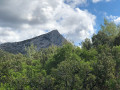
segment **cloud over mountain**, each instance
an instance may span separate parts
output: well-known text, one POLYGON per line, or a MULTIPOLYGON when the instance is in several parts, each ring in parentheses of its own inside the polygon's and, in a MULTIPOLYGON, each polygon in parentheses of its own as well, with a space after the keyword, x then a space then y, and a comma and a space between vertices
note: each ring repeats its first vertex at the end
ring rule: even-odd
POLYGON ((82 10, 74 6, 79 5, 85 4, 86 2, 86 0, 71 0, 71 2, 70 2, 67 0, 8 0, 1 0, 0 3, 0 42, 4 42, 19 41, 34 37, 45 33, 46 32, 55 29, 59 30, 60 33, 63 34, 69 39, 76 42, 79 42, 87 37, 89 37, 95 32, 94 28, 96 16, 92 14, 86 10, 82 10))

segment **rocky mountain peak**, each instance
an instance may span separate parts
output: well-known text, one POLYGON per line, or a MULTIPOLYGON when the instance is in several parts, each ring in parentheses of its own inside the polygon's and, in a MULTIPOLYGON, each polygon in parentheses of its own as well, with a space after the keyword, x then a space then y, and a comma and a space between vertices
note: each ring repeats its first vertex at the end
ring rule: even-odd
POLYGON ((25 54, 26 52, 25 51, 25 47, 27 47, 31 45, 32 44, 34 44, 37 48, 37 50, 40 50, 42 48, 47 48, 52 45, 60 46, 67 40, 57 31, 59 30, 54 30, 52 31, 47 33, 33 38, 19 42, 7 43, 2 44, 0 45, 0 49, 1 49, 8 52, 16 54, 19 53, 25 54))

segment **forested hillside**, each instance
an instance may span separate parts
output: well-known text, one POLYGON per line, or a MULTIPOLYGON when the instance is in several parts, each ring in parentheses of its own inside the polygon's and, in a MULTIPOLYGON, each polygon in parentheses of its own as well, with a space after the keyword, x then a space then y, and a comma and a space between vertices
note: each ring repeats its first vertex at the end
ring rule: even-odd
POLYGON ((82 44, 81 48, 74 45, 70 43, 66 43, 61 46, 52 46, 48 48, 42 50, 38 52, 36 51, 36 47, 32 44, 30 47, 26 48, 27 53, 26 55, 20 54, 15 55, 4 51, 0 50, 0 90, 120 90, 120 26, 113 23, 114 22, 108 22, 105 18, 104 23, 104 25, 101 25, 101 29, 98 33, 93 35, 92 40, 88 39, 85 39, 85 40, 82 44))

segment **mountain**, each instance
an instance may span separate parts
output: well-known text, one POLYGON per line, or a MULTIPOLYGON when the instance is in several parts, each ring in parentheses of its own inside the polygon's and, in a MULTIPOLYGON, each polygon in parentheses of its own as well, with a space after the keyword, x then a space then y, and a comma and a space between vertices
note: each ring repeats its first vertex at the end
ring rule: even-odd
POLYGON ((64 43, 62 42, 68 41, 56 30, 54 30, 50 32, 39 36, 35 37, 31 39, 25 40, 20 42, 6 43, 0 45, 0 49, 1 49, 8 52, 16 54, 19 53, 25 54, 26 53, 25 48, 26 47, 30 46, 32 44, 37 47, 37 50, 40 50, 42 48, 46 48, 52 45, 60 46, 64 43))

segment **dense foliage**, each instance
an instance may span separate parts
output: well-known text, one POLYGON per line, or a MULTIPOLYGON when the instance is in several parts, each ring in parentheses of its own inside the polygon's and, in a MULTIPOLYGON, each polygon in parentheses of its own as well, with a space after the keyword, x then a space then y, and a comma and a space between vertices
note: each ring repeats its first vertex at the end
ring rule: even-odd
POLYGON ((54 46, 48 47, 50 48, 42 49, 40 52, 36 51, 36 47, 33 45, 25 49, 28 53, 26 55, 18 54, 16 55, 5 52, 1 50, 0 51, 0 90, 120 90, 120 33, 119 29, 120 30, 119 26, 114 24, 113 22, 108 22, 106 19, 104 25, 101 26, 101 30, 95 35, 93 35, 92 40, 86 39, 82 44, 82 48, 75 46, 70 43, 64 44, 64 45, 60 47, 54 46))

